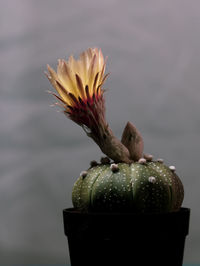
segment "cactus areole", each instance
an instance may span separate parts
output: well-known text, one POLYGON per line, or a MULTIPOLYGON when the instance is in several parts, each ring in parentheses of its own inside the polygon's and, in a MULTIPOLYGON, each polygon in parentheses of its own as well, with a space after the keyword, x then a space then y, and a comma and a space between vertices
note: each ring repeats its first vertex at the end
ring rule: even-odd
POLYGON ((99 163, 92 161, 91 166, 87 171, 83 171, 73 187, 72 200, 74 207, 78 210, 86 212, 133 212, 156 213, 177 211, 180 209, 184 195, 183 185, 176 174, 174 165, 169 167, 163 164, 162 158, 154 161, 152 155, 147 155, 143 154, 143 140, 141 134, 132 123, 128 122, 120 140, 115 137, 106 120, 105 115, 105 102, 103 85, 107 75, 104 74, 106 65, 101 50, 90 48, 81 54, 79 60, 75 60, 72 55, 68 61, 62 60, 58 61, 57 74, 49 65, 47 76, 53 86, 56 90, 58 94, 51 92, 59 101, 55 104, 62 107, 64 113, 73 121, 82 127, 88 136, 93 139, 107 157, 99 163))

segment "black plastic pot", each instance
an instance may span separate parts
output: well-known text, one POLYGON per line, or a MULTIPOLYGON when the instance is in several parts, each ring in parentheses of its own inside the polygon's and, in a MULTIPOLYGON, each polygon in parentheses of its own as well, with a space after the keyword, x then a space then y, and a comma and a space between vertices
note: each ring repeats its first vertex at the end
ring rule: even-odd
POLYGON ((185 238, 188 233, 189 225, 190 209, 186 208, 182 208, 177 212, 158 214, 115 213, 83 213, 72 208, 63 210, 65 233, 68 239, 71 263, 72 266, 81 266, 79 265, 96 266, 116 265, 125 266, 131 265, 138 266, 149 265, 158 266, 181 266, 183 261, 185 238))

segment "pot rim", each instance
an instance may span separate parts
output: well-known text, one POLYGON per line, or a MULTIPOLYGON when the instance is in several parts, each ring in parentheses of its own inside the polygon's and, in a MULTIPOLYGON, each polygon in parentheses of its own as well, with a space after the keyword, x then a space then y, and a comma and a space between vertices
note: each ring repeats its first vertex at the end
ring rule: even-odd
POLYGON ((109 212, 98 212, 82 211, 71 207, 63 210, 63 214, 83 215, 96 216, 117 216, 121 215, 126 216, 134 216, 136 217, 141 216, 147 217, 154 216, 176 216, 182 214, 190 214, 191 210, 191 209, 186 207, 182 207, 178 210, 177 211, 165 212, 156 213, 155 211, 154 213, 148 212, 109 212))

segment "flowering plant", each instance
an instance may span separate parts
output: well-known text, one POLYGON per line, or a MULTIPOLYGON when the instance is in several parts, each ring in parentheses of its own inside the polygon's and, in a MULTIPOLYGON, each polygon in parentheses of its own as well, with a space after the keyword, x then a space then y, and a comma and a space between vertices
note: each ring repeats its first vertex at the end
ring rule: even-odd
POLYGON ((81 176, 75 184, 72 195, 73 202, 75 207, 82 210, 104 210, 112 211, 121 210, 150 212, 174 211, 178 210, 181 206, 183 199, 183 186, 179 178, 175 173, 175 166, 166 167, 161 158, 153 162, 153 156, 148 154, 143 154, 143 140, 141 134, 132 123, 128 122, 123 132, 121 141, 116 138, 106 121, 105 114, 105 101, 103 85, 108 75, 109 74, 105 74, 106 62, 101 51, 96 48, 92 49, 90 48, 81 54, 77 61, 71 55, 68 61, 63 60, 58 60, 57 74, 50 66, 47 66, 48 70, 47 77, 58 93, 50 92, 59 100, 56 104, 60 106, 68 117, 83 128, 87 135, 93 139, 107 157, 102 160, 100 165, 96 162, 92 161, 91 168, 87 171, 82 172, 81 176), (114 163, 109 163, 111 158, 114 163))

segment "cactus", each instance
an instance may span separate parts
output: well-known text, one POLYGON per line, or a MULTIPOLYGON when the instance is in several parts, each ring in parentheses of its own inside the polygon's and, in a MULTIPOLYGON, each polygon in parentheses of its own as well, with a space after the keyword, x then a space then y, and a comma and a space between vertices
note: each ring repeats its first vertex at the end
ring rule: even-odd
POLYGON ((60 101, 55 104, 62 106, 64 113, 72 120, 83 128, 87 135, 93 139, 107 157, 101 160, 100 165, 95 161, 91 161, 91 166, 87 171, 83 171, 73 187, 72 197, 72 201, 75 208, 82 211, 121 212, 154 212, 156 213, 178 211, 181 206, 184 195, 184 191, 183 186, 179 178, 175 173, 175 166, 167 167, 161 158, 153 162, 153 156, 143 154, 143 140, 141 134, 132 123, 128 122, 123 132, 121 141, 116 138, 105 119, 105 101, 104 94, 105 90, 101 88, 107 76, 108 75, 104 75, 105 69, 105 62, 101 50, 91 48, 81 54, 80 59, 76 61, 72 56, 69 61, 59 60, 58 65, 57 74, 52 68, 48 66, 49 73, 46 74, 51 83, 58 93, 50 92, 60 101), (112 164, 109 159, 113 160, 112 164))
POLYGON ((72 194, 72 199, 74 207, 81 210, 88 211, 120 212, 166 212, 177 211, 181 206, 183 198, 183 187, 179 178, 170 168, 159 162, 151 161, 144 164, 138 163, 127 164, 125 163, 120 163, 112 168, 112 164, 102 164, 92 167, 87 171, 87 175, 81 175, 75 183, 72 194))

